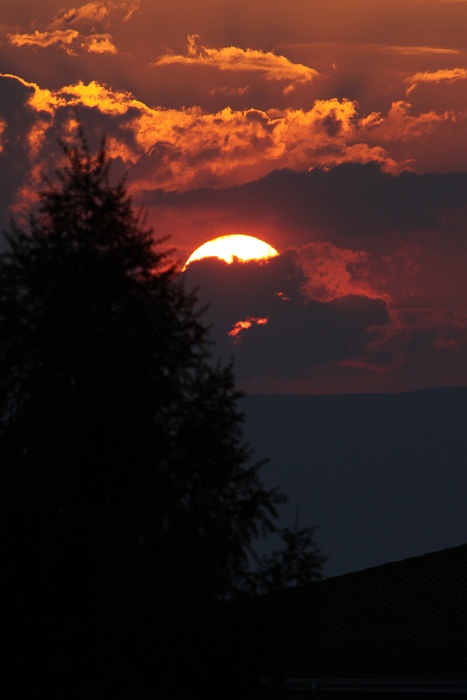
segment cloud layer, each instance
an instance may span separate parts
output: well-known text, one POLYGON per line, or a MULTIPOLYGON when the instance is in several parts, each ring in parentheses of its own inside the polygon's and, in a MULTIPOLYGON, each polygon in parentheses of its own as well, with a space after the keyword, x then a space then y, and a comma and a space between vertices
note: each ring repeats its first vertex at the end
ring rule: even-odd
POLYGON ((326 249, 309 250, 285 251, 281 256, 266 263, 227 264, 213 259, 192 263, 184 274, 189 288, 200 286, 201 300, 210 303, 206 316, 217 344, 213 355, 227 360, 233 356, 239 385, 248 392, 273 393, 340 393, 413 390, 432 385, 454 385, 467 382, 467 310, 396 309, 389 298, 377 297, 377 290, 367 285, 367 294, 352 294, 352 288, 358 288, 362 269, 354 274, 352 266, 361 255, 335 250, 333 258, 326 249), (336 286, 336 271, 332 261, 339 253, 341 258, 341 281, 336 286), (321 269, 320 284, 316 284, 315 269, 321 269), (303 265, 311 256, 312 266, 303 265))
POLYGON ((60 49, 72 56, 77 56, 80 51, 101 54, 108 53, 113 54, 117 53, 111 34, 99 32, 96 28, 109 28, 116 22, 127 22, 137 10, 140 4, 139 0, 132 0, 117 2, 110 0, 105 0, 87 3, 81 6, 61 10, 57 15, 42 31, 36 30, 30 33, 14 33, 8 34, 8 40, 14 47, 53 48, 60 49))
POLYGON ((101 128, 111 136, 109 143, 114 155, 132 167, 132 188, 140 190, 158 187, 167 190, 183 190, 209 186, 224 187, 255 179, 282 167, 303 172, 315 168, 331 168, 344 163, 378 163, 385 171, 394 173, 416 168, 416 158, 407 157, 411 146, 430 135, 443 124, 456 123, 456 114, 450 111, 413 114, 410 103, 403 101, 394 102, 387 113, 360 114, 358 103, 345 99, 316 100, 310 109, 259 110, 255 109, 234 110, 230 106, 212 114, 196 106, 179 110, 147 106, 129 92, 113 89, 96 81, 86 84, 81 81, 52 91, 14 75, 0 75, 0 79, 16 80, 28 90, 23 103, 41 121, 47 114, 49 131, 54 133, 69 108, 79 109, 83 119, 87 120, 84 110, 92 110, 101 117, 101 128))
POLYGON ((222 71, 260 73, 265 79, 288 83, 284 89, 284 95, 292 92, 297 86, 309 83, 318 75, 317 71, 301 64, 294 64, 285 57, 269 52, 264 52, 248 48, 244 50, 233 46, 217 49, 208 48, 197 43, 199 35, 188 35, 188 55, 184 56, 171 53, 162 56, 153 62, 154 67, 168 66, 178 64, 185 66, 199 66, 217 69, 222 71))
POLYGON ((238 0, 233 10, 230 2, 174 0, 165 6, 145 0, 101 0, 80 4, 73 1, 44 0, 43 4, 10 4, 0 9, 0 193, 0 216, 3 229, 12 213, 21 224, 36 205, 44 174, 51 177, 62 156, 56 138, 69 143, 75 138, 78 116, 93 149, 105 133, 116 176, 125 174, 134 203, 146 207, 157 238, 169 234, 181 266, 197 246, 218 235, 245 233, 264 239, 282 253, 273 263, 228 267, 206 260, 189 270, 186 279, 199 284, 203 302, 215 301, 208 313, 221 355, 235 354, 239 381, 250 390, 304 392, 397 390, 467 382, 465 355, 467 176, 467 54, 465 44, 466 3, 393 0, 389 5, 371 0, 270 3, 266 14, 261 3, 238 0))

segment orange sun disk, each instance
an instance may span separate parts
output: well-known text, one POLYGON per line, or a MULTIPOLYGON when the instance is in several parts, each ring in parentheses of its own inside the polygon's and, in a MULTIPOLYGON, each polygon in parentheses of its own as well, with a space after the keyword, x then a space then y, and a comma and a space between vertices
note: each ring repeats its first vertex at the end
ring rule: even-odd
POLYGON ((218 237, 209 241, 197 248, 187 260, 183 268, 184 270, 192 262, 206 258, 213 257, 223 260, 229 264, 236 260, 243 262, 251 260, 266 260, 279 254, 277 250, 264 241, 252 236, 241 234, 232 234, 218 237))

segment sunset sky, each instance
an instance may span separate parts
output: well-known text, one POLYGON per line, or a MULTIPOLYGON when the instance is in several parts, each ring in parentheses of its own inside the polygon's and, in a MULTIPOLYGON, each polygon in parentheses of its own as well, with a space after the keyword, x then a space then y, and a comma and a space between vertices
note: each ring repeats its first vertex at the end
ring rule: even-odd
POLYGON ((333 393, 402 391, 467 383, 467 0, 171 0, 170 4, 144 0, 109 0, 84 3, 62 0, 3 0, 0 7, 0 226, 6 228, 11 214, 21 223, 37 200, 43 173, 52 173, 61 158, 57 137, 70 140, 76 132, 76 109, 93 149, 105 133, 116 176, 127 172, 128 187, 135 204, 145 207, 156 237, 168 236, 180 268, 194 250, 208 240, 227 233, 257 236, 277 249, 280 254, 267 262, 233 263, 207 259, 192 263, 183 274, 188 289, 198 285, 201 302, 211 304, 205 316, 224 358, 234 355, 238 384, 249 392, 333 393))

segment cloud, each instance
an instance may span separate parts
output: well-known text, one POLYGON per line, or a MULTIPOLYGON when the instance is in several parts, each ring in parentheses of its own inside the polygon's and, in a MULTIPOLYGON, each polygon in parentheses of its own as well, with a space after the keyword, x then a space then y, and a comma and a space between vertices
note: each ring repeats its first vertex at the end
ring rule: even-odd
POLYGON ((411 113, 412 105, 405 101, 393 102, 385 118, 379 113, 372 114, 361 122, 362 136, 364 132, 368 139, 385 143, 404 142, 420 138, 432 132, 435 127, 444 121, 455 121, 456 117, 455 113, 447 111, 439 113, 431 111, 415 115, 411 113))
POLYGON ((87 49, 88 52, 101 54, 106 53, 114 54, 118 52, 112 41, 110 34, 93 34, 93 35, 83 38, 82 43, 82 47, 87 49))
POLYGON ((148 208, 148 220, 158 237, 168 233, 181 258, 212 237, 233 232, 260 236, 282 252, 275 265, 223 269, 205 263, 199 280, 207 302, 214 300, 211 314, 227 358, 232 351, 231 329, 243 323, 234 350, 244 386, 320 391, 409 388, 466 377, 465 319, 457 309, 467 308, 465 253, 467 210, 465 60, 462 29, 466 3, 456 3, 456 14, 444 3, 396 2, 390 12, 371 0, 339 4, 339 13, 331 13, 327 2, 276 4, 262 22, 260 5, 242 0, 238 23, 225 15, 226 8, 199 7, 181 0, 162 9, 155 4, 126 1, 48 1, 35 7, 36 19, 16 2, 2 9, 3 37, 4 76, 0 77, 0 229, 7 225, 8 211, 23 215, 33 205, 41 186, 41 172, 52 175, 61 158, 56 136, 68 143, 76 134, 76 109, 93 150, 104 133, 116 178, 127 170, 127 183, 136 204, 148 208), (190 31, 199 32, 207 47, 191 35, 190 44, 171 55, 162 47, 173 46, 190 31), (312 38, 323 41, 306 46, 302 42, 312 38))
POLYGON ((27 46, 43 48, 48 48, 52 47, 64 50, 69 55, 76 56, 79 49, 93 53, 109 53, 114 54, 118 51, 113 44, 110 34, 94 34, 87 36, 81 36, 77 30, 70 29, 64 30, 55 29, 57 30, 41 32, 36 30, 33 34, 9 34, 8 37, 11 44, 18 47, 23 47, 27 46))
POLYGON ((408 95, 420 85, 426 83, 434 84, 443 83, 451 84, 460 80, 467 80, 467 69, 463 68, 455 68, 453 69, 443 69, 433 72, 418 72, 413 75, 406 78, 404 82, 410 85, 409 86, 405 93, 408 95))
MULTIPOLYGON (((167 190, 209 186, 225 186, 256 179, 277 168, 286 167, 296 170, 305 170, 316 167, 332 167, 343 162, 379 162, 387 171, 398 171, 398 165, 383 148, 377 145, 369 146, 359 136, 359 122, 356 105, 347 101, 325 100, 316 102, 310 110, 288 110, 269 112, 254 109, 236 110, 226 108, 216 113, 206 113, 196 108, 182 111, 145 110, 135 116, 128 125, 141 149, 147 154, 146 162, 140 165, 150 169, 151 183, 167 190)), ((150 185, 142 166, 139 188, 145 189, 150 185)))
MULTIPOLYGON (((388 44, 382 42, 378 43, 359 41, 352 42, 342 41, 337 42, 304 42, 289 44, 281 44, 282 48, 317 49, 326 53, 344 50, 348 53, 386 53, 399 54, 404 56, 428 54, 451 55, 458 55, 462 53, 460 50, 450 48, 434 46, 423 46, 388 44)), ((467 0, 461 0, 466 2, 467 0)))
POLYGON ((139 187, 160 186, 168 190, 189 188, 206 185, 227 185, 255 179, 278 167, 288 167, 299 170, 315 167, 331 167, 341 162, 360 162, 377 161, 390 171, 396 171, 399 167, 380 146, 368 146, 358 138, 360 128, 356 105, 346 100, 320 100, 309 110, 287 110, 270 113, 255 109, 237 110, 227 108, 215 113, 206 113, 198 108, 176 110, 149 107, 136 99, 128 92, 113 90, 92 80, 88 85, 81 82, 52 91, 30 84, 33 91, 28 103, 31 108, 51 114, 59 108, 78 107, 96 108, 102 115, 120 115, 119 128, 120 138, 127 143, 128 161, 136 165, 133 174, 139 187))
POLYGON ((36 30, 33 34, 9 34, 8 37, 11 44, 18 47, 30 46, 44 48, 54 47, 63 49, 70 54, 74 54, 73 45, 79 37, 79 32, 75 30, 70 29, 68 30, 59 30, 40 32, 36 30))
MULTIPOLYGON (((284 254, 285 249, 295 261, 294 269, 302 275, 297 284, 306 299, 326 301, 348 294, 379 298, 398 308, 439 306, 467 308, 467 288, 465 284, 465 237, 467 173, 433 174, 418 175, 412 172, 404 172, 397 176, 382 172, 375 163, 365 165, 345 164, 326 171, 315 169, 309 172, 277 171, 260 180, 227 189, 148 193, 142 203, 149 208, 151 220, 160 234, 170 234, 186 254, 182 263, 195 248, 214 236, 242 232, 263 238, 284 254)), ((267 316, 267 309, 256 309, 252 316, 267 316)))
MULTIPOLYGON (((343 212, 347 212, 340 225, 349 228, 349 222, 359 220, 357 235, 365 236, 376 217, 378 230, 386 230, 400 209, 398 201, 405 202, 405 211, 414 213, 404 188, 392 184, 387 191, 398 190, 398 200, 389 207, 376 186, 382 172, 396 175, 417 163, 407 157, 416 140, 432 132, 444 122, 456 123, 452 114, 429 112, 414 115, 408 102, 395 102, 387 114, 376 112, 361 115, 358 103, 343 99, 315 100, 310 109, 259 110, 226 108, 215 112, 207 112, 198 107, 177 109, 151 107, 139 100, 129 91, 115 90, 97 81, 79 82, 52 91, 18 77, 10 75, 2 77, 27 88, 25 106, 36 125, 28 128, 32 135, 21 138, 31 146, 31 169, 35 164, 48 171, 50 142, 57 136, 67 137, 70 108, 78 109, 82 118, 94 131, 107 134, 109 153, 128 169, 128 184, 132 193, 151 205, 151 193, 159 188, 167 192, 217 188, 208 197, 220 199, 219 188, 229 188, 260 180, 274 171, 305 173, 293 186, 291 174, 277 174, 264 187, 277 187, 277 192, 264 201, 261 211, 261 227, 273 218, 295 231, 309 228, 311 219, 318 223, 315 212, 322 212, 321 201, 314 202, 315 211, 303 203, 313 201, 313 190, 299 201, 298 192, 310 178, 317 193, 325 180, 330 187, 344 177, 341 167, 346 164, 377 165, 379 169, 363 171, 369 174, 360 180, 350 180, 336 194, 339 207, 327 205, 326 226, 343 212), (358 200, 349 196, 366 178, 367 198, 360 191, 358 200), (279 210, 282 200, 282 189, 296 205, 279 210), (376 202, 384 217, 375 216, 376 202), (362 214, 355 219, 357 202, 362 214), (329 178, 322 172, 330 168, 329 178)), ((228 204, 221 204, 225 219, 237 220, 242 211, 237 206, 228 216, 228 204)), ((426 220, 437 195, 435 191, 419 211, 427 213, 426 220)), ((197 192, 198 201, 204 201, 208 195, 197 192)), ((249 212, 250 221, 258 218, 253 212, 249 212)))
POLYGON ((96 31, 96 26, 108 28, 114 19, 125 21, 129 20, 139 7, 140 0, 132 0, 117 2, 109 0, 102 2, 90 2, 79 7, 60 11, 55 19, 42 31, 35 30, 33 33, 9 34, 8 38, 11 44, 18 47, 53 48, 64 50, 69 56, 76 56, 79 50, 91 53, 104 54, 116 54, 117 50, 109 33, 96 31))
MULTIPOLYGON (((2 196, 29 208, 40 186, 40 174, 60 162, 56 136, 71 140, 76 129, 73 108, 77 107, 92 143, 105 131, 119 171, 127 164, 129 185, 137 195, 141 183, 147 185, 152 216, 163 236, 166 222, 175 222, 176 245, 184 234, 193 243, 192 226, 198 219, 197 237, 237 232, 259 234, 281 251, 281 255, 266 265, 221 266, 218 261, 203 261, 189 273, 195 286, 200 284, 201 302, 212 303, 205 320, 212 323, 219 353, 225 358, 235 355, 236 371, 244 389, 270 391, 339 391, 398 390, 442 383, 455 383, 467 375, 466 313, 450 310, 449 304, 465 307, 465 197, 467 174, 434 175, 392 174, 373 161, 361 164, 350 162, 326 169, 326 165, 355 152, 354 147, 372 147, 369 131, 378 129, 390 115, 361 115, 356 103, 340 100, 317 100, 310 110, 223 110, 210 114, 200 109, 172 110, 149 107, 128 92, 114 90, 95 81, 49 90, 12 75, 0 77, 0 116, 3 126, 0 176, 2 196), (199 182, 227 183, 238 176, 236 187, 188 191, 199 170, 199 182), (253 159, 252 169, 264 164, 268 176, 245 184, 247 156, 253 159), (324 167, 304 168, 312 157, 320 160, 324 167), (293 163, 297 169, 269 170, 283 163, 293 163), (171 191, 167 184, 185 187, 185 192, 171 191), (231 337, 229 333, 242 323, 242 331, 231 337), (159 172, 166 165, 167 180, 159 172), (158 184, 166 191, 153 192, 158 184), (187 167, 191 179, 184 179, 187 167)), ((392 118, 398 123, 410 116, 405 107, 392 118)), ((393 138, 408 138, 398 126, 393 138)))
POLYGON ((56 17, 50 25, 50 29, 60 28, 64 26, 82 26, 100 24, 108 27, 111 20, 115 18, 121 19, 126 22, 133 16, 140 6, 140 0, 107 0, 87 3, 79 7, 60 11, 56 17))
POLYGON ((248 93, 250 89, 249 86, 236 87, 228 86, 223 86, 211 89, 209 92, 213 95, 219 94, 223 95, 227 97, 231 97, 242 96, 248 93))
POLYGON ((78 26, 89 23, 103 23, 107 21, 109 17, 110 11, 109 3, 99 2, 91 2, 76 8, 72 8, 68 10, 64 10, 60 11, 55 19, 50 25, 51 29, 59 28, 65 25, 72 26, 78 26))
POLYGON ((45 112, 51 116, 60 108, 84 106, 89 108, 98 107, 103 114, 119 114, 124 113, 132 102, 127 93, 116 93, 94 81, 86 85, 80 82, 73 85, 64 87, 54 91, 40 87, 35 83, 27 81, 17 76, 0 73, 0 78, 6 78, 14 80, 29 89, 29 96, 26 102, 27 106, 37 113, 45 112), (119 97, 128 102, 124 105, 120 105, 119 97))
POLYGON ((380 48, 382 48, 393 53, 407 56, 408 55, 433 54, 448 55, 456 55, 461 53, 459 50, 442 47, 424 46, 407 46, 385 45, 380 48))
POLYGON ((188 288, 199 287, 200 303, 211 302, 205 318, 212 328, 212 335, 217 344, 215 354, 227 359, 233 355, 238 382, 246 388, 254 383, 272 391, 285 381, 296 381, 322 365, 334 364, 359 357, 369 343, 377 337, 377 328, 391 322, 385 301, 381 299, 342 293, 327 301, 310 300, 305 291, 306 274, 298 262, 301 251, 287 251, 267 263, 261 264, 257 262, 226 264, 214 259, 203 260, 190 265, 184 274, 188 288))
MULTIPOLYGON (((393 306, 390 300, 379 297, 368 283, 368 294, 351 294, 352 283, 357 288, 367 266, 371 271, 371 259, 361 251, 342 250, 327 243, 320 246, 286 251, 266 264, 254 262, 229 265, 215 259, 207 259, 191 264, 184 274, 188 288, 198 287, 201 303, 210 303, 205 320, 212 326, 212 336, 216 342, 215 357, 233 358, 238 383, 245 391, 315 393, 412 390, 435 385, 454 385, 467 380, 467 312, 462 310, 438 309, 401 309, 393 306), (321 294, 321 300, 311 299, 307 290, 314 288, 316 269, 322 282, 318 290, 327 289, 332 295, 321 294), (319 263, 314 268, 303 264, 303 255, 308 261, 313 250, 319 263), (334 271, 334 260, 345 261, 345 279, 340 279, 343 267, 334 271)), ((411 260, 415 252, 407 250, 400 254, 411 260)))
POLYGON ((339 299, 364 298, 378 301, 378 309, 389 302, 373 283, 366 271, 371 271, 372 263, 366 251, 341 248, 328 242, 316 243, 311 242, 299 247, 283 250, 280 255, 268 261, 226 264, 211 257, 188 265, 184 275, 190 287, 200 287, 203 302, 213 300, 213 304, 222 308, 222 314, 214 312, 223 328, 228 331, 245 318, 253 319, 272 318, 278 313, 278 309, 304 307, 338 308, 334 303, 339 299))
POLYGON ((302 288, 305 297, 310 300, 325 302, 345 296, 365 296, 369 298, 384 298, 387 302, 390 297, 374 285, 375 277, 371 269, 370 255, 364 250, 355 250, 339 247, 326 240, 325 242, 311 242, 296 250, 296 265, 302 270, 304 277, 302 288))
POLYGON ((0 153, 3 151, 4 145, 3 141, 4 137, 4 133, 6 129, 7 125, 6 121, 0 117, 0 153))
POLYGON ((211 49, 197 44, 198 35, 188 35, 188 55, 165 54, 151 64, 157 67, 178 64, 190 66, 197 66, 210 67, 223 71, 260 73, 268 80, 288 82, 288 84, 284 89, 284 93, 288 94, 303 84, 309 83, 318 75, 317 71, 304 65, 293 63, 283 56, 272 53, 247 48, 246 50, 232 46, 219 49, 211 49))
MULTIPOLYGON (((36 152, 31 141, 32 135, 42 121, 41 117, 33 110, 27 107, 27 101, 35 91, 32 85, 13 76, 0 76, 0 121, 1 125, 0 146, 0 231, 5 231, 8 227, 11 208, 24 188, 24 201, 37 187, 29 186, 32 170, 36 168, 36 152)), ((0 249, 4 248, 4 241, 0 239, 0 249)), ((39 140, 43 142, 43 134, 39 140)))
MULTIPOLYGON (((39 113, 46 112, 52 117, 58 110, 72 108, 94 109, 102 118, 101 127, 111 138, 112 147, 131 169, 131 187, 133 192, 161 188, 167 191, 209 187, 228 187, 263 177, 274 170, 286 168, 297 171, 332 168, 345 163, 377 163, 383 171, 395 174, 416 166, 415 160, 407 156, 416 141, 431 133, 444 122, 455 121, 456 113, 431 111, 414 114, 410 104, 404 101, 394 102, 387 113, 375 112, 361 115, 358 102, 336 98, 316 100, 309 109, 234 109, 227 107, 215 112, 207 112, 198 107, 175 109, 148 106, 128 91, 115 90, 97 81, 79 82, 54 90, 45 89, 32 82, 28 106, 39 113), (110 122, 109 116, 118 117, 118 121, 110 122)), ((107 50, 106 37, 96 36, 87 47, 88 51, 98 52, 107 50)))
POLYGON ((372 386, 372 375, 380 377, 372 390, 382 389, 391 391, 412 390, 433 386, 449 386, 467 383, 466 361, 467 357, 467 312, 461 310, 439 309, 392 310, 392 323, 381 330, 367 346, 358 361, 358 365, 350 361, 343 363, 349 368, 354 368, 364 381, 364 386, 372 386))

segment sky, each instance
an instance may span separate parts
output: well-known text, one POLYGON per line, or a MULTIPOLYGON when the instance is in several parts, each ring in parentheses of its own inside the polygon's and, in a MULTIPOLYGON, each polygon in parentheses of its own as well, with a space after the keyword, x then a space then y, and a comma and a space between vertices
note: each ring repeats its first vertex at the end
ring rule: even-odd
POLYGON ((318 525, 315 537, 327 559, 324 568, 324 576, 333 576, 467 543, 467 513, 465 508, 467 448, 465 429, 467 418, 467 388, 439 388, 410 393, 333 395, 249 395, 243 399, 247 415, 246 436, 259 455, 269 455, 270 459, 262 471, 266 487, 279 486, 289 496, 289 502, 281 508, 281 521, 290 527, 297 516, 301 525, 318 525))
POLYGON ((467 386, 467 0, 172 0, 169 4, 143 0, 109 0, 83 3, 61 0, 3 0, 0 7, 0 227, 6 228, 11 215, 22 225, 37 201, 44 174, 52 175, 62 156, 57 140, 73 141, 79 116, 92 149, 105 133, 115 176, 125 175, 134 204, 145 208, 156 239, 167 237, 180 270, 192 251, 216 236, 239 233, 256 236, 275 247, 280 254, 268 262, 227 263, 211 258, 192 263, 181 276, 188 290, 196 288, 219 355, 234 359, 238 385, 250 393, 325 394, 410 391, 434 386, 467 386))

